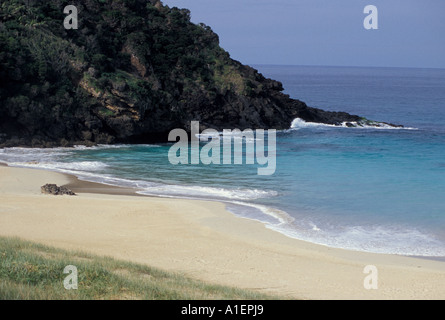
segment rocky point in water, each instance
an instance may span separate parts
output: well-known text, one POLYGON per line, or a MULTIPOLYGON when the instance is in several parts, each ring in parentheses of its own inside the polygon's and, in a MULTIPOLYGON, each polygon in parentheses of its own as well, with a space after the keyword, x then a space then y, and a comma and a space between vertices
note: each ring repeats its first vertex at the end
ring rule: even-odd
POLYGON ((189 130, 190 121, 200 121, 201 129, 212 128, 219 130, 236 128, 270 129, 287 129, 296 117, 306 121, 338 125, 356 126, 368 120, 343 112, 330 112, 307 106, 304 102, 294 99, 283 93, 281 82, 266 78, 256 70, 230 58, 230 54, 219 46, 219 37, 207 25, 190 23, 190 10, 167 6, 156 0, 95 0, 69 1, 78 8, 78 29, 67 30, 63 27, 65 2, 58 0, 39 1, 3 0, 0 7, 0 147, 18 146, 46 147, 122 143, 142 143, 166 141, 170 130, 177 128, 189 130))

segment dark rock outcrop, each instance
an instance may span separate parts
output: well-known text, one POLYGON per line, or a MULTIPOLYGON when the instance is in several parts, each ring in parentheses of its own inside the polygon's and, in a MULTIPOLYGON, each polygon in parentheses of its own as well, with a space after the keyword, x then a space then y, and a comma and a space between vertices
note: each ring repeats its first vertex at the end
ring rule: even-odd
POLYGON ((63 26, 65 2, 59 0, 37 1, 3 0, 0 9, 0 146, 21 146, 44 147, 121 143, 142 143, 166 141, 170 130, 177 128, 189 129, 190 121, 200 121, 202 128, 229 129, 262 128, 287 129, 295 118, 328 124, 359 123, 363 118, 342 112, 329 112, 309 107, 303 102, 291 98, 285 94, 281 83, 264 77, 257 70, 233 60, 219 45, 219 38, 207 25, 190 23, 190 13, 187 9, 169 8, 157 0, 81 0, 70 1, 77 6, 79 14, 79 30, 65 30, 63 26))
POLYGON ((41 187, 41 192, 45 194, 58 195, 68 195, 72 196, 76 195, 74 192, 67 188, 62 186, 60 187, 55 184, 47 184, 41 187))

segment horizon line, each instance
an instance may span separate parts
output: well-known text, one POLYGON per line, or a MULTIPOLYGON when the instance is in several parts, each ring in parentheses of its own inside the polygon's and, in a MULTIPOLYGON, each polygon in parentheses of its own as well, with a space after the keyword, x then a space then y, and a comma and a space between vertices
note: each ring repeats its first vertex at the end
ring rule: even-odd
POLYGON ((340 68, 386 68, 391 69, 389 68, 400 69, 432 69, 445 70, 445 67, 423 67, 417 66, 419 67, 413 66, 376 66, 354 65, 335 65, 313 64, 286 64, 266 63, 242 63, 251 66, 275 66, 302 67, 317 67, 340 68))
POLYGON ((361 65, 363 66, 357 65, 340 65, 318 64, 291 64, 287 63, 283 64, 275 63, 240 63, 245 64, 249 66, 265 66, 288 67, 316 67, 339 68, 383 68, 392 69, 390 68, 397 69, 432 69, 445 70, 445 66, 443 67, 419 67, 397 66, 367 66, 361 65))

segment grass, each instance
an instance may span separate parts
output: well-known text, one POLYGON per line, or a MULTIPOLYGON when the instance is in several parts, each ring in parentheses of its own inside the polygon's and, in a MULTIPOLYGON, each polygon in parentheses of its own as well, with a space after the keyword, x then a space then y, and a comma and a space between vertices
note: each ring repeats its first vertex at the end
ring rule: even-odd
POLYGON ((202 300, 206 299, 215 300, 232 299, 247 300, 280 299, 274 297, 251 291, 224 286, 210 284, 187 277, 181 274, 163 271, 149 266, 122 261, 107 257, 100 257, 80 252, 71 252, 53 248, 15 238, 0 237, 0 300, 92 300, 141 300, 145 299, 154 300, 202 300), (78 276, 78 290, 66 290, 63 283, 68 274, 63 273, 64 268, 69 265, 77 266, 78 276))

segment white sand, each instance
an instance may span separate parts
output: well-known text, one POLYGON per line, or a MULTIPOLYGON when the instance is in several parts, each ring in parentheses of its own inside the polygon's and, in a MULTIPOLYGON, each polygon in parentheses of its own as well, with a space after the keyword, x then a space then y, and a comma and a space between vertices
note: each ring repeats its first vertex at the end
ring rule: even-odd
POLYGON ((65 249, 74 249, 146 264, 167 270, 182 272, 192 277, 210 282, 257 290, 261 292, 274 293, 300 299, 445 299, 445 262, 391 255, 373 254, 328 248, 293 239, 267 229, 261 223, 236 217, 225 210, 224 204, 215 202, 156 198, 125 195, 83 194, 74 197, 42 195, 39 187, 47 183, 65 184, 71 181, 69 177, 53 172, 0 166, 0 236, 14 236, 65 249), (378 270, 378 290, 366 290, 363 285, 366 274, 362 272, 366 265, 375 265, 378 270))

